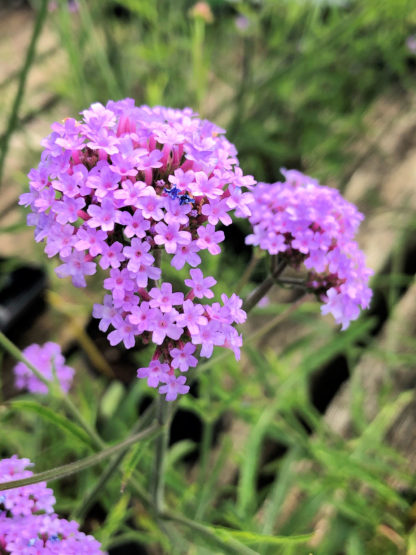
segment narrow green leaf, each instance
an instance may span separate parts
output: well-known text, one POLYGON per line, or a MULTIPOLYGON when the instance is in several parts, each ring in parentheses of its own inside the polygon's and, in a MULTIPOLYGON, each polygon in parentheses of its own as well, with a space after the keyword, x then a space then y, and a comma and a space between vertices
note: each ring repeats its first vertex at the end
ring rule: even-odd
POLYGON ((274 417, 276 410, 274 406, 268 406, 261 414, 257 422, 252 429, 244 450, 244 459, 241 466, 240 473, 240 477, 237 492, 237 512, 242 516, 247 514, 252 506, 256 496, 256 477, 260 454, 261 446, 265 435, 270 426, 270 424, 274 417))
POLYGON ((55 425, 68 434, 74 437, 89 447, 91 447, 91 440, 85 431, 79 426, 64 416, 49 408, 35 401, 27 400, 15 400, 11 402, 11 406, 15 409, 34 413, 55 425))
POLYGON ((307 534, 288 536, 274 536, 266 535, 245 531, 239 531, 216 527, 212 527, 212 530, 220 536, 218 537, 230 537, 244 542, 248 544, 257 543, 255 544, 282 545, 306 543, 312 538, 313 534, 307 534))
POLYGON ((126 461, 123 465, 123 474, 121 482, 121 491, 125 491, 124 490, 134 471, 137 467, 139 461, 143 453, 143 446, 139 443, 132 449, 128 456, 126 461))

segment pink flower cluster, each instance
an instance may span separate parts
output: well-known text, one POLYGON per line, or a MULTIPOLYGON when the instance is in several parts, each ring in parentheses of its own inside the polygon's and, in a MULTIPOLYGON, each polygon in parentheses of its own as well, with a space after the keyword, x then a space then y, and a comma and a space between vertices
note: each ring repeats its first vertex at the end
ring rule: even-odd
POLYGON ((297 269, 302 262, 308 271, 307 287, 316 293, 323 302, 321 309, 323 314, 331 313, 342 329, 346 329, 351 321, 358 317, 360 308, 368 308, 372 293, 367 284, 373 272, 365 266, 365 258, 354 239, 355 234, 363 217, 356 207, 344 199, 337 190, 320 185, 316 180, 295 170, 281 170, 286 181, 273 184, 259 183, 253 191, 254 202, 250 207, 252 213, 249 219, 254 232, 245 239, 248 244, 257 245, 297 269))
MULTIPOLYGON (((0 553, 7 555, 96 555, 101 554, 100 545, 94 538, 79 531, 77 522, 59 518, 53 511, 55 500, 52 490, 46 487, 46 483, 42 482, 0 492, 0 553)), ((0 483, 31 477, 33 473, 25 468, 32 465, 28 459, 20 459, 15 455, 8 459, 0 460, 0 483)))
POLYGON ((214 297, 210 289, 216 280, 204 276, 200 270, 192 270, 185 284, 190 288, 186 294, 172 291, 171 283, 157 284, 162 274, 157 262, 160 253, 165 253, 174 269, 180 270, 187 264, 195 269, 202 262, 198 252, 207 251, 212 255, 220 254, 225 232, 215 229, 218 224, 228 226, 231 222, 230 212, 246 217, 250 215, 251 192, 243 191, 255 183, 251 176, 244 176, 238 165, 234 146, 225 139, 223 130, 206 120, 201 120, 189 109, 177 110, 160 107, 136 107, 130 98, 117 102, 109 101, 105 107, 97 103, 82 112, 82 122, 71 118, 52 126, 53 131, 42 143, 45 149, 38 168, 29 172, 30 192, 21 196, 20 203, 31 208, 27 224, 36 226, 35 240, 46 240, 45 252, 51 257, 59 254, 62 263, 56 270, 59 277, 71 276, 74 286, 86 286, 85 276, 96 274, 98 264, 107 274, 102 286, 109 291, 102 305, 95 305, 93 315, 101 320, 100 329, 104 331, 112 327, 108 337, 112 346, 122 342, 126 348, 134 347, 137 336, 141 335, 144 342, 153 341, 157 346, 151 365, 138 371, 139 377, 147 378, 149 385, 156 387, 171 401, 188 390, 184 375, 175 376, 176 369, 182 372, 195 364, 195 346, 202 345, 201 355, 210 357, 214 344, 232 348, 238 357, 241 338, 231 324, 244 321, 240 300, 234 295, 210 306, 195 303, 194 299, 214 297))
MULTIPOLYGON (((49 381, 53 381, 55 373, 57 379, 63 391, 68 392, 70 388, 75 372, 74 369, 66 365, 59 345, 52 342, 47 342, 42 346, 37 344, 33 344, 24 349, 22 352, 29 362, 49 381)), ((26 389, 33 393, 47 394, 47 387, 24 363, 20 362, 14 367, 15 379, 15 384, 18 389, 26 389)))

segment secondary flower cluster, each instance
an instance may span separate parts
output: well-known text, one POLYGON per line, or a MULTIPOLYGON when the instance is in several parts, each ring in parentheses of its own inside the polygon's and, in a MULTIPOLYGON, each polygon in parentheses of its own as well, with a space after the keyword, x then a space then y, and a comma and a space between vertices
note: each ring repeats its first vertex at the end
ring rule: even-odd
MULTIPOLYGON (((77 522, 59 518, 52 509, 55 502, 52 490, 46 487, 46 483, 42 482, 0 492, 0 553, 6 555, 93 555, 102 554, 99 542, 92 537, 79 531, 77 522)), ((31 477, 33 473, 26 468, 32 464, 27 458, 20 459, 15 455, 8 459, 0 460, 0 483, 31 477)))
POLYGON ((273 255, 277 255, 289 265, 298 268, 302 262, 308 270, 306 286, 317 294, 323 302, 322 314, 331 313, 344 330, 351 321, 358 317, 360 310, 368 307, 372 294, 367 284, 372 271, 365 266, 365 258, 354 239, 355 234, 363 217, 354 205, 346 201, 337 190, 320 185, 316 180, 295 170, 281 170, 286 181, 273 184, 259 183, 253 191, 254 202, 250 207, 252 213, 249 219, 253 227, 253 233, 246 238, 247 243, 259 246, 273 255))
MULTIPOLYGON (((33 344, 21 351, 28 361, 49 381, 53 381, 55 375, 63 391, 68 392, 70 388, 75 372, 74 369, 66 365, 59 345, 52 342, 47 342, 42 346, 37 344, 33 344)), ((47 386, 23 363, 19 362, 14 368, 15 378, 15 384, 18 389, 26 389, 33 393, 39 393, 46 394, 48 390, 47 386)))
POLYGON ((109 292, 102 305, 95 305, 94 316, 101 319, 100 329, 114 328, 108 335, 111 345, 123 342, 126 348, 132 348, 138 335, 146 342, 151 340, 158 346, 151 364, 147 369, 139 369, 138 376, 147 378, 149 385, 156 387, 170 399, 187 391, 185 376, 175 376, 175 369, 185 370, 197 363, 192 355, 196 345, 203 344, 201 355, 210 357, 214 344, 232 348, 237 354, 242 340, 231 324, 245 320, 238 297, 222 298, 223 304, 215 303, 211 307, 194 302, 194 298, 213 298, 210 288, 216 281, 212 278, 203 276, 201 271, 193 270, 185 283, 191 288, 186 296, 179 292, 174 293, 170 283, 156 284, 162 274, 158 264, 160 252, 166 253, 175 269, 180 270, 187 264, 195 269, 201 262, 199 251, 207 251, 212 255, 220 254, 224 231, 215 229, 218 224, 228 226, 231 222, 230 211, 248 218, 251 193, 242 191, 255 183, 251 176, 244 176, 237 164, 235 147, 223 137, 224 131, 208 121, 199 119, 190 109, 178 110, 163 108, 136 107, 130 98, 117 102, 109 101, 105 107, 97 103, 82 112, 83 118, 80 122, 70 118, 52 126, 53 131, 42 143, 45 149, 39 167, 30 171, 30 192, 21 196, 20 203, 32 207, 27 224, 36 226, 35 237, 37 241, 46 240, 45 252, 50 256, 59 255, 63 263, 55 270, 59 277, 71 276, 74 286, 86 286, 85 276, 95 274, 98 265, 109 273, 102 285, 109 292))

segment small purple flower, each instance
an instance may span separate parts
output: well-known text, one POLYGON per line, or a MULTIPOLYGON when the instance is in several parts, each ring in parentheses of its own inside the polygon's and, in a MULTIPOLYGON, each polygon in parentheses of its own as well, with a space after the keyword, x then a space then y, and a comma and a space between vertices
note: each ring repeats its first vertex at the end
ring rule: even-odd
POLYGON ((171 339, 178 340, 184 330, 175 323, 177 312, 174 308, 171 311, 163 313, 159 311, 156 313, 151 323, 152 337, 152 341, 157 345, 161 345, 166 337, 170 337, 171 339))
POLYGON ((177 377, 173 374, 169 374, 167 383, 164 385, 159 387, 159 394, 166 394, 166 401, 173 401, 177 399, 178 394, 185 394, 189 392, 189 386, 185 385, 186 380, 186 376, 181 376, 177 377))
POLYGON ((207 317, 203 316, 204 312, 204 307, 199 304, 194 304, 191 300, 187 299, 183 304, 183 313, 180 314, 177 319, 177 324, 183 327, 187 327, 191 334, 198 334, 200 330, 200 326, 204 326, 208 324, 207 317))
POLYGON ((149 302, 144 301, 138 306, 132 308, 129 317, 130 322, 134 324, 137 328, 140 333, 152 329, 153 321, 155 317, 158 313, 157 310, 151 308, 149 302))
POLYGON ((158 360, 152 360, 150 363, 148 368, 139 368, 137 372, 137 377, 142 378, 147 378, 147 382, 148 386, 154 388, 158 387, 159 383, 163 383, 167 381, 167 378, 169 370, 169 364, 163 364, 158 360))
POLYGON ((92 218, 88 220, 87 224, 91 227, 95 228, 100 227, 104 231, 112 231, 116 222, 117 222, 119 213, 114 207, 114 205, 110 198, 105 197, 100 206, 91 204, 88 208, 87 212, 92 218))
POLYGON ((229 207, 226 198, 221 200, 215 200, 210 202, 206 204, 202 207, 202 214, 206 215, 210 224, 216 225, 220 220, 222 224, 227 226, 231 224, 232 220, 228 213, 231 209, 229 207))
POLYGON ((206 227, 202 226, 198 228, 198 234, 199 238, 197 242, 198 247, 202 249, 207 249, 213 255, 219 254, 221 252, 221 248, 217 244, 223 241, 225 237, 223 231, 215 231, 215 227, 209 223, 206 227))
POLYGON ((135 236, 139 238, 144 238, 148 229, 150 228, 150 223, 147 219, 146 220, 138 209, 133 215, 126 211, 122 212, 120 220, 120 223, 125 226, 124 230, 124 234, 129 238, 135 236))
POLYGON ((56 215, 56 221, 63 225, 67 223, 73 223, 77 221, 78 217, 78 212, 85 206, 85 202, 83 198, 78 198, 74 199, 68 198, 63 201, 56 201, 52 203, 52 210, 56 215))
POLYGON ((200 298, 206 297, 207 298, 214 298, 214 293, 209 289, 212 287, 218 282, 211 276, 204 278, 202 271, 199 269, 194 269, 189 271, 192 279, 186 279, 185 282, 186 285, 191 288, 194 296, 200 298))
POLYGON ((149 243, 141 240, 137 238, 133 238, 131 242, 131 246, 124 247, 123 253, 128 261, 127 268, 133 272, 138 271, 141 265, 150 266, 154 261, 154 257, 148 253, 150 249, 149 243))
POLYGON ((224 344, 225 338, 220 326, 217 322, 212 321, 207 325, 199 328, 199 333, 192 335, 192 342, 197 345, 201 343, 201 350, 200 355, 207 358, 211 357, 213 351, 213 347, 216 345, 219 346, 224 344))
POLYGON ((191 240, 191 234, 186 231, 180 231, 179 223, 174 222, 167 225, 160 221, 155 227, 156 234, 154 238, 156 245, 163 245, 167 253, 174 254, 176 251, 179 245, 189 244, 191 240))
POLYGON ((172 358, 171 366, 176 369, 177 367, 181 372, 185 372, 191 367, 196 367, 198 360, 193 356, 192 356, 196 349, 195 345, 189 342, 178 348, 175 348, 170 351, 170 354, 172 358))
POLYGON ((104 280, 104 287, 112 292, 113 299, 123 299, 126 291, 132 291, 135 289, 135 285, 134 281, 130 278, 130 272, 125 268, 121 270, 117 269, 112 269, 110 272, 110 277, 104 280))
POLYGON ((172 285, 169 283, 162 283, 161 288, 153 288, 148 292, 151 298, 150 303, 151 308, 159 308, 163 312, 170 312, 173 306, 181 305, 183 304, 184 296, 181 292, 172 293, 172 285))
POLYGON ((77 232, 76 237, 75 249, 80 251, 84 250, 88 250, 90 255, 94 257, 102 253, 106 245, 105 240, 107 236, 104 231, 81 227, 77 232))
POLYGON ((119 268, 122 263, 125 259, 123 252, 123 247, 120 242, 116 241, 110 246, 104 242, 101 254, 102 254, 99 264, 102 269, 113 268, 119 268))
POLYGON ((100 319, 99 328, 101 331, 106 332, 110 324, 112 324, 118 311, 114 308, 112 295, 105 295, 103 301, 102 305, 98 304, 94 304, 92 314, 94 318, 100 319))
POLYGON ((202 262, 200 256, 196 253, 200 250, 194 241, 185 245, 181 245, 177 250, 171 261, 171 265, 178 270, 182 269, 186 262, 187 263, 194 267, 199 265, 202 262))
POLYGON ((89 261, 82 252, 75 252, 71 256, 63 257, 62 259, 64 263, 55 269, 57 276, 61 278, 71 276, 73 285, 77 287, 86 287, 85 276, 93 275, 96 271, 96 264, 89 261))
POLYGON ((136 328, 131 322, 124 319, 120 316, 116 315, 112 321, 112 324, 115 329, 108 334, 108 340, 112 346, 116 345, 121 342, 123 342, 126 349, 134 348, 135 342, 135 336, 136 328))

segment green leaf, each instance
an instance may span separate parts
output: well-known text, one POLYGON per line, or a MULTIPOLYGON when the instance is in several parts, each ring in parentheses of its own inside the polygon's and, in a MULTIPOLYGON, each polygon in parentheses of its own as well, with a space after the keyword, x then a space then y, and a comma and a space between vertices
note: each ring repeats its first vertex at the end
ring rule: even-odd
POLYGON ((125 491, 124 490, 134 471, 137 467, 139 461, 143 453, 143 445, 139 443, 131 450, 128 456, 126 461, 123 465, 123 474, 121 482, 121 491, 125 491))
POLYGON ((88 435, 81 427, 74 423, 64 416, 49 408, 35 401, 27 400, 15 400, 11 402, 11 406, 15 409, 34 413, 36 414, 45 420, 57 426, 67 434, 70 435, 83 443, 89 447, 91 447, 91 441, 88 435))
POLYGON ((240 477, 237 492, 237 511, 240 515, 246 515, 253 505, 256 498, 256 477, 262 443, 265 435, 268 430, 277 410, 274 406, 268 406, 261 414, 257 422, 252 429, 244 450, 244 459, 240 471, 240 477))
POLYGON ((124 387, 122 383, 118 381, 113 381, 109 386, 106 391, 101 400, 100 406, 100 410, 101 414, 104 418, 109 419, 113 417, 123 397, 125 392, 124 387))
POLYGON ((217 527, 210 528, 220 537, 225 538, 229 537, 243 542, 247 544, 253 544, 253 543, 265 545, 265 544, 272 545, 284 545, 306 543, 312 538, 313 534, 307 534, 288 536, 278 536, 264 535, 252 532, 244 531, 238 531, 217 527))

